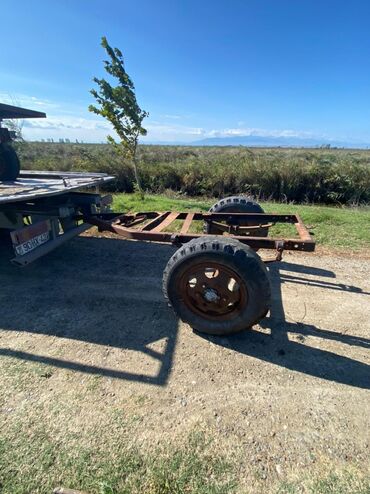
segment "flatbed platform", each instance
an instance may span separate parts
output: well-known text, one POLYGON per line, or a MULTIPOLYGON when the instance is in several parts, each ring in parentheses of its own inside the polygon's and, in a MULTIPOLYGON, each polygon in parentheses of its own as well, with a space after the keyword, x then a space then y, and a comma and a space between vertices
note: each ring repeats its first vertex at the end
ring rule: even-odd
POLYGON ((96 187, 113 180, 115 178, 104 173, 70 172, 34 171, 25 170, 20 172, 20 176, 16 181, 6 182, 0 182, 0 205, 24 201, 31 201, 46 197, 59 195, 82 188, 96 187))

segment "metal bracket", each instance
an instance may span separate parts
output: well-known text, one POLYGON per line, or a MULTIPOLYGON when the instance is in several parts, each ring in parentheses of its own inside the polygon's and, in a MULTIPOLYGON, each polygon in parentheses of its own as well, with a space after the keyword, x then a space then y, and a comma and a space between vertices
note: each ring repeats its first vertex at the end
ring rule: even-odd
POLYGON ((282 256, 284 249, 284 242, 282 241, 276 241, 275 246, 276 244, 276 249, 277 253, 276 254, 276 261, 280 261, 282 260, 282 256))
POLYGON ((181 247, 183 245, 182 242, 180 242, 178 234, 172 234, 170 240, 173 245, 177 247, 181 247))

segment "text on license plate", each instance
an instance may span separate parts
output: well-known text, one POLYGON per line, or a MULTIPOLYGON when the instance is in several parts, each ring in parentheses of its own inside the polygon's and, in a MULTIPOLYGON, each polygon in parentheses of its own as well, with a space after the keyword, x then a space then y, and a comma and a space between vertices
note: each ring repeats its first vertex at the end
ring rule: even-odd
POLYGON ((48 241, 50 237, 49 235, 49 231, 40 234, 18 245, 15 245, 14 247, 17 255, 24 255, 38 247, 48 241))

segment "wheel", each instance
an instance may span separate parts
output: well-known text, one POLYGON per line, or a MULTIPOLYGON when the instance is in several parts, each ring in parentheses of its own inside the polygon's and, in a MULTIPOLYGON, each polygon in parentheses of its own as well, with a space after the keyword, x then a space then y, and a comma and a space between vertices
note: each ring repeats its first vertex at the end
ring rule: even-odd
MULTIPOLYGON (((218 213, 264 213, 264 211, 260 205, 247 196, 234 196, 222 199, 212 206, 209 210, 209 212, 218 213)), ((204 226, 204 233, 211 234, 222 234, 224 230, 220 229, 216 223, 205 221, 204 226)), ((255 231, 251 233, 261 237, 268 237, 268 228, 259 228, 257 232, 255 231)), ((240 226, 256 226, 260 224, 255 221, 243 221, 240 226)), ((237 234, 243 236, 248 234, 248 232, 242 232, 242 231, 237 234)))
POLYGON ((256 253, 248 246, 232 238, 216 236, 209 236, 195 239, 182 246, 170 259, 165 269, 163 279, 163 288, 164 294, 177 315, 185 322, 200 332, 215 335, 228 335, 242 331, 253 326, 266 315, 270 307, 271 291, 267 271, 264 264, 256 253))
POLYGON ((20 170, 20 164, 19 159, 14 149, 7 143, 2 143, 0 146, 0 181, 12 181, 16 180, 19 174, 20 170))

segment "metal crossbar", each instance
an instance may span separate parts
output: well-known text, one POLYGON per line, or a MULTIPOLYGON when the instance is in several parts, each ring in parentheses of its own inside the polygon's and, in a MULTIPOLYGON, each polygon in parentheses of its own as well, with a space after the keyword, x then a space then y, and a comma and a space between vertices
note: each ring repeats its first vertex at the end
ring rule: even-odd
POLYGON ((172 212, 168 211, 163 213, 150 212, 146 213, 142 212, 125 216, 119 213, 115 215, 111 213, 107 215, 102 214, 85 218, 86 222, 97 226, 102 231, 110 231, 129 239, 178 244, 185 243, 195 238, 199 238, 207 234, 197 233, 187 233, 193 221, 223 221, 230 225, 245 224, 249 221, 257 222, 262 225, 269 223, 286 223, 294 225, 299 238, 284 238, 249 236, 228 234, 228 236, 235 239, 256 249, 263 249, 309 251, 315 251, 315 243, 307 229, 298 215, 294 214, 283 215, 279 214, 249 213, 198 213, 172 212), (185 220, 179 232, 164 232, 163 230, 173 223, 176 219, 185 220), (136 218, 141 220, 143 216, 151 220, 137 229, 131 226, 136 222, 136 218), (119 223, 114 222, 119 216, 119 223))

